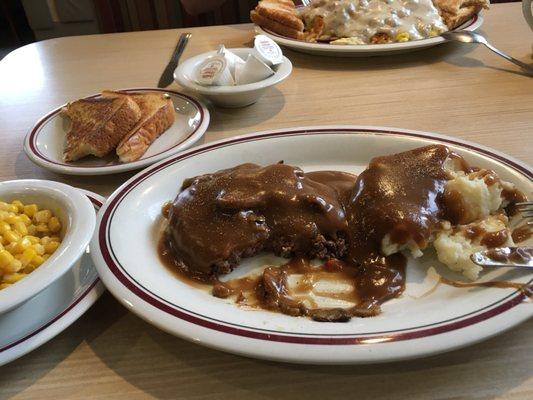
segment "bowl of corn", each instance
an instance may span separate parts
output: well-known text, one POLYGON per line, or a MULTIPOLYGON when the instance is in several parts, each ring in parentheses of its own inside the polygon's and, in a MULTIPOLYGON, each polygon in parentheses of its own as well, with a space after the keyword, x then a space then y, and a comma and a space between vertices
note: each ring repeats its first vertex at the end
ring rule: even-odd
POLYGON ((36 295, 60 277, 74 265, 86 250, 94 231, 95 223, 95 211, 90 201, 83 193, 72 187, 58 182, 39 180, 20 180, 14 181, 0 182, 0 314, 15 308, 36 295))

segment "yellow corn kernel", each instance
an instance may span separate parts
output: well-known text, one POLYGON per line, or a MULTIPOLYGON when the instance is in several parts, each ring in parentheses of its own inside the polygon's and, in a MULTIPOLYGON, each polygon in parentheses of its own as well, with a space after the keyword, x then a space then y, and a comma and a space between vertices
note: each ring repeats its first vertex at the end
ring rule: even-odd
POLYGON ((27 226, 31 225, 32 221, 30 217, 29 217, 25 214, 20 214, 19 217, 23 223, 27 226))
POLYGON ((9 204, 5 202, 1 201, 0 202, 0 210, 4 211, 8 211, 9 207, 9 204))
POLYGON ((15 200, 10 204, 17 207, 17 212, 22 213, 24 208, 24 207, 23 203, 19 200, 15 200))
POLYGON ((17 243, 15 242, 11 242, 13 243, 10 243, 5 246, 5 250, 6 250, 12 254, 15 254, 15 249, 17 245, 17 243))
POLYGON ((35 204, 31 204, 29 205, 25 205, 24 208, 24 214, 31 218, 38 212, 38 206, 35 204))
POLYGON ((61 229, 61 224, 58 218, 56 217, 51 217, 48 223, 48 226, 51 232, 54 233, 59 232, 61 229))
POLYGON ((17 233, 13 231, 10 230, 10 231, 5 232, 3 236, 4 236, 4 239, 6 239, 8 243, 11 243, 19 241, 21 238, 21 236, 17 233))
POLYGON ((4 210, 0 210, 0 221, 2 221, 9 216, 9 212, 8 212, 4 210))
POLYGON ((32 248, 27 248, 23 253, 21 258, 20 259, 21 262, 23 267, 27 266, 37 254, 36 250, 32 248))
POLYGON ((6 268, 5 266, 5 271, 9 273, 17 272, 21 270, 22 268, 22 263, 20 260, 14 259, 6 268))
POLYGON ((40 244, 44 245, 48 244, 51 240, 49 236, 45 236, 40 239, 40 244))
POLYGON ((39 244, 36 244, 32 245, 32 247, 36 252, 38 255, 42 255, 45 254, 45 249, 43 245, 39 244))
POLYGON ((27 236, 24 237, 18 241, 14 247, 14 250, 15 254, 18 254, 22 253, 28 248, 32 245, 31 241, 29 240, 27 236))
POLYGON ((17 221, 13 226, 13 229, 22 236, 26 236, 28 234, 28 230, 26 225, 21 221, 17 221))
POLYGON ((38 255, 31 260, 30 265, 31 266, 35 268, 39 267, 45 260, 42 256, 38 255))
POLYGON ((15 260, 15 259, 11 253, 7 250, 5 249, 0 251, 0 268, 6 268, 11 262, 15 260))
POLYGON ((45 253, 47 254, 51 254, 59 247, 60 243, 55 241, 50 241, 50 242, 44 245, 45 253))
POLYGON ((31 236, 35 236, 37 234, 37 230, 35 225, 32 224, 27 227, 28 229, 28 234, 31 236))
POLYGON ((6 218, 3 220, 11 225, 15 224, 15 223, 20 221, 19 216, 18 216, 14 214, 11 214, 6 218))
POLYGON ((47 209, 43 210, 42 210, 35 213, 33 217, 34 221, 38 223, 42 223, 47 224, 50 219, 52 216, 52 214, 50 210, 45 210, 47 209))
POLYGON ((4 221, 0 221, 0 234, 3 235, 7 232, 11 230, 10 224, 4 221))
POLYGON ((37 233, 41 235, 45 235, 45 234, 49 233, 49 229, 47 224, 45 223, 41 223, 37 225, 35 229, 37 233))
POLYGON ((40 243, 40 239, 38 237, 30 235, 27 235, 26 238, 33 244, 35 244, 40 243))
POLYGON ((0 251, 4 250, 4 247, 2 243, 0 243, 0 251))
POLYGON ((45 254, 42 256, 45 261, 52 255, 50 254, 45 254))
POLYGON ((402 32, 396 35, 396 41, 399 42, 406 42, 410 40, 410 34, 407 32, 402 32))
POLYGON ((22 271, 26 274, 28 274, 32 272, 39 267, 35 266, 34 266, 30 264, 28 264, 22 271))
POLYGON ((61 239, 57 236, 51 236, 50 238, 50 242, 51 241, 61 242, 61 239))
POLYGON ((10 286, 12 284, 8 283, 0 283, 0 290, 4 289, 10 286))
POLYGON ((12 284, 15 283, 26 276, 26 274, 22 273, 12 273, 10 274, 6 274, 3 278, 4 282, 12 284))

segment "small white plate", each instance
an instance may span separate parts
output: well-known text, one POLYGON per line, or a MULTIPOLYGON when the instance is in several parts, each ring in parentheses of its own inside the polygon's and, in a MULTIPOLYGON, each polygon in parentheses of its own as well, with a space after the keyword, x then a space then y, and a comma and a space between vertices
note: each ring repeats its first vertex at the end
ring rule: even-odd
MULTIPOLYGON (((356 173, 362 172, 372 157, 403 151, 432 143, 443 143, 462 155, 473 165, 494 169, 503 179, 513 182, 526 193, 531 193, 533 172, 530 167, 503 154, 475 144, 444 136, 400 129, 356 126, 285 129, 229 139, 201 146, 165 160, 137 174, 115 191, 98 214, 97 230, 91 244, 92 256, 99 274, 107 287, 127 308, 161 329, 199 344, 247 356, 300 363, 372 363, 419 357, 450 350, 476 342, 502 332, 533 316, 533 304, 526 304, 521 293, 513 289, 483 288, 456 288, 441 284, 431 295, 421 296, 435 286, 438 279, 432 272, 432 265, 447 278, 457 278, 430 254, 408 262, 406 290, 402 297, 384 303, 382 315, 370 318, 354 318, 346 323, 319 323, 304 317, 294 317, 262 310, 241 309, 230 300, 222 300, 179 280, 158 260, 157 245, 161 228, 161 206, 175 197, 182 182, 186 178, 249 162, 265 165, 283 160, 306 170, 335 169, 356 173)), ((502 279, 525 283, 533 278, 532 271, 495 269, 484 274, 483 279, 502 279)), ((268 254, 245 260, 230 276, 236 276, 246 269, 280 262, 268 254)))
MULTIPOLYGON (((86 252, 73 268, 42 292, 21 306, 1 315, 0 317, 0 366, 8 363, 24 355, 45 343, 67 328, 90 308, 103 292, 105 288, 99 279, 89 254, 86 252)), ((86 194, 97 211, 106 199, 94 193, 79 189, 86 194)))
MULTIPOLYGON (((282 36, 278 34, 264 29, 255 24, 255 31, 259 34, 263 34, 269 37, 278 44, 299 52, 325 56, 342 57, 356 57, 383 56, 404 53, 431 47, 446 42, 445 39, 439 36, 431 38, 411 41, 398 43, 362 45, 334 45, 327 43, 311 43, 282 36)), ((474 31, 482 25, 483 19, 481 15, 477 14, 456 29, 460 29, 470 31, 474 31)))
MULTIPOLYGON (((147 151, 139 160, 128 163, 120 163, 114 154, 101 159, 90 156, 74 162, 68 163, 64 162, 63 157, 68 121, 60 115, 61 106, 55 109, 40 119, 24 139, 24 151, 33 162, 45 168, 55 172, 72 175, 98 175, 111 174, 138 169, 145 167, 190 147, 200 139, 208 128, 210 118, 209 111, 201 102, 189 96, 172 90, 153 88, 120 89, 127 92, 156 91, 168 94, 174 103, 176 119, 173 125, 158 138, 152 144, 147 151)), ((96 94, 86 98, 94 98, 100 95, 96 94)))

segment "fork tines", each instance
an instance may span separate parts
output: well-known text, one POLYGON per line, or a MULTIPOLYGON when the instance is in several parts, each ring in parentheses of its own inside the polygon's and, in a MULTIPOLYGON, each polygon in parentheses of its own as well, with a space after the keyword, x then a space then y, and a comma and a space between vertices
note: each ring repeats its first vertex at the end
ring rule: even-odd
MULTIPOLYGON (((527 201, 525 202, 519 202, 515 204, 515 206, 521 214, 521 217, 526 220, 533 218, 533 201, 527 201)), ((528 221, 527 224, 529 225, 533 225, 533 221, 528 221)))

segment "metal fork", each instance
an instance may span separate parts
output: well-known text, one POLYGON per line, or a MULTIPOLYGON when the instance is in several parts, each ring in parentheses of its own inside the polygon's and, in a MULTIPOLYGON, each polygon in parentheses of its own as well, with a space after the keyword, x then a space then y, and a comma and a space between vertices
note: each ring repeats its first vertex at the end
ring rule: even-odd
POLYGON ((528 225, 533 225, 533 220, 529 220, 533 218, 533 201, 528 201, 526 202, 520 202, 515 204, 515 205, 520 212, 522 217, 522 218, 526 220, 528 225))
MULTIPOLYGON (((472 254, 470 258, 476 264, 486 267, 508 267, 533 268, 533 247, 504 247, 500 248, 492 249, 477 252, 472 254)), ((533 225, 533 201, 515 203, 515 205, 528 226, 533 225)))

